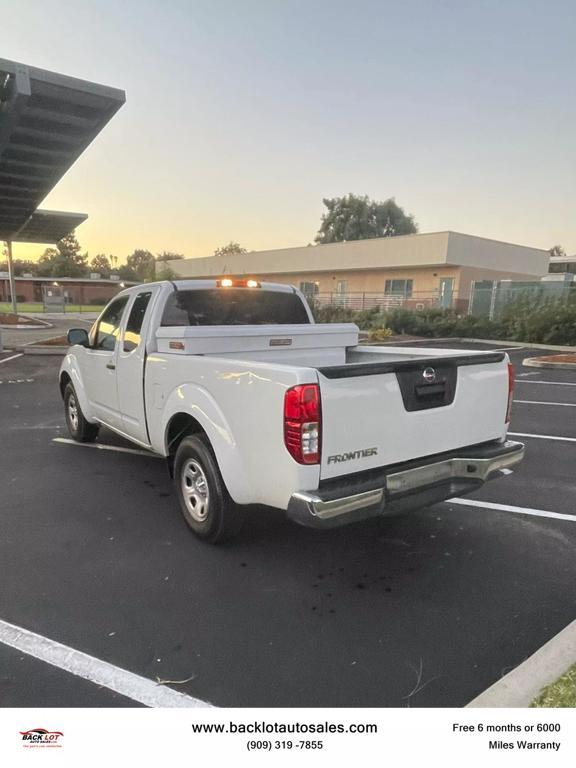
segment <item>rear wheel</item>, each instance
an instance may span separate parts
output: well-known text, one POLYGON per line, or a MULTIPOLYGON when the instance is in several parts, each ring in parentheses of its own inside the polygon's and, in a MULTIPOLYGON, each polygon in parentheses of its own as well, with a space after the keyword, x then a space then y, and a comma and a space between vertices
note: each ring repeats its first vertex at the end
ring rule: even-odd
POLYGON ((99 426, 91 423, 86 420, 80 406, 77 395, 72 384, 68 383, 65 389, 64 395, 65 413, 68 430, 73 439, 79 442, 92 442, 96 439, 99 430, 99 426))
POLYGON ((198 537, 215 544, 235 536, 243 526, 244 514, 242 508, 233 502, 225 486, 215 457, 208 441, 204 435, 193 435, 183 439, 177 450, 174 463, 174 481, 180 507, 187 524, 198 537))

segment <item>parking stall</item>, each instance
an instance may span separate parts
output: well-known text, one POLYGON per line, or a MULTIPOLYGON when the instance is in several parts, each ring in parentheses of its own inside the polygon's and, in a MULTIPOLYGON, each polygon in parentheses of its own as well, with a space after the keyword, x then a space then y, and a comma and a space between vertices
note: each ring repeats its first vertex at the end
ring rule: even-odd
POLYGON ((0 606, 1 706, 122 706, 146 698, 124 680, 123 673, 217 706, 462 706, 537 649, 574 618, 576 519, 576 373, 523 367, 522 360, 546 350, 509 349, 517 371, 511 434, 526 444, 526 458, 514 474, 491 483, 474 495, 407 515, 324 532, 300 528, 270 510, 254 509, 240 538, 225 548, 208 547, 189 534, 176 508, 165 464, 104 431, 99 440, 104 448, 68 444, 57 381, 58 358, 20 357, 0 360, 0 377, 20 382, 0 389, 0 403, 6 451, 2 452, 2 514, 0 606), (48 643, 36 659, 3 641, 2 626, 24 628, 48 643), (56 643, 80 652, 97 679, 79 681, 80 669, 45 663, 56 643), (28 664, 33 669, 34 685, 17 684, 28 664), (111 668, 122 682, 116 690, 106 682, 111 668))

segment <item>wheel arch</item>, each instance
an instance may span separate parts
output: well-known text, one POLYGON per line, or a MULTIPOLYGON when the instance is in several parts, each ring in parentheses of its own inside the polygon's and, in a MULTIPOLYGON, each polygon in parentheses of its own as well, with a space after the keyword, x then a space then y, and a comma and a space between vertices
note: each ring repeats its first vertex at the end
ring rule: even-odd
POLYGON ((199 388, 189 388, 185 386, 180 389, 184 403, 175 403, 176 397, 169 398, 166 408, 171 410, 161 433, 163 440, 157 450, 167 457, 169 471, 173 476, 174 458, 178 447, 184 437, 195 434, 203 435, 214 456, 228 492, 235 502, 241 504, 249 503, 252 496, 248 483, 244 461, 226 418, 219 407, 209 395, 199 388))
POLYGON ((72 379, 70 375, 67 371, 62 371, 60 375, 59 382, 59 387, 62 399, 64 398, 65 390, 68 384, 72 382, 72 379))
POLYGON ((201 423, 189 413, 183 411, 179 411, 172 415, 166 426, 164 441, 167 456, 173 458, 179 445, 185 437, 195 434, 202 434, 207 438, 213 451, 210 439, 201 423))

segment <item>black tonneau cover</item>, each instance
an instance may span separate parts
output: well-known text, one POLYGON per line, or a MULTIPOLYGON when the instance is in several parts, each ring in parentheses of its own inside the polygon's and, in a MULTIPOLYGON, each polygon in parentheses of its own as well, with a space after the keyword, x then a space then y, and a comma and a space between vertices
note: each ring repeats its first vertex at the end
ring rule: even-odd
POLYGON ((505 356, 504 352, 488 352, 466 355, 425 357, 403 361, 354 363, 335 366, 318 367, 318 372, 330 379, 337 379, 400 372, 414 370, 419 370, 440 365, 451 365, 455 367, 502 362, 505 356))

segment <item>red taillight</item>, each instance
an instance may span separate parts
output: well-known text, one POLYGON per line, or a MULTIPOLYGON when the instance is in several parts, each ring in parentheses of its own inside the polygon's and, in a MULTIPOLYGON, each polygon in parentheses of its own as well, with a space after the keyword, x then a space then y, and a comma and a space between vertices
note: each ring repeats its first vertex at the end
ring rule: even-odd
POLYGON ((284 403, 284 437, 286 447, 292 457, 300 464, 315 464, 320 463, 321 449, 321 412, 319 387, 316 383, 292 387, 286 391, 284 403))
POLYGON ((512 364, 508 362, 508 400, 505 421, 506 424, 509 424, 511 419, 511 413, 513 400, 514 384, 514 369, 512 364))

